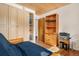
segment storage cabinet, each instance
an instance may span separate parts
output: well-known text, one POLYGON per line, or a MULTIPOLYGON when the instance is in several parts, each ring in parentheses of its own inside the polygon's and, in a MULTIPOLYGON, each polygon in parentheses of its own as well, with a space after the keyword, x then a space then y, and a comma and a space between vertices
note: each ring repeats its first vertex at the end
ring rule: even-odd
MULTIPOLYGON (((30 15, 29 17, 30 13, 31 12, 26 12, 25 10, 16 8, 17 7, 10 6, 6 4, 0 4, 0 33, 2 33, 7 39, 11 39, 22 38, 26 41, 29 40, 30 31, 29 29, 30 25, 29 27, 29 23, 30 15)), ((33 14, 32 13, 32 15, 33 15, 33 14)), ((33 32, 32 31, 32 33, 33 33, 33 32)))
POLYGON ((14 7, 10 6, 9 7, 9 39, 23 38, 25 41, 28 40, 29 40, 29 12, 24 11, 14 7), (28 29, 27 30, 27 28, 28 28, 28 29))

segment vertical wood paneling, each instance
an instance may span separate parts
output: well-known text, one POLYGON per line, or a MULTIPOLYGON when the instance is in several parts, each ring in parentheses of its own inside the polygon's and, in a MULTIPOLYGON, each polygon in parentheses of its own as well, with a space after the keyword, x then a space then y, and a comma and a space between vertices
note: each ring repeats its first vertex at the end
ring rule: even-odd
POLYGON ((30 36, 29 27, 29 13, 28 12, 24 12, 24 40, 27 41, 29 40, 29 34, 30 36))
POLYGON ((8 6, 4 4, 0 4, 0 33, 2 33, 8 40, 8 6))
POLYGON ((17 26, 17 30, 18 34, 17 32, 18 36, 16 37, 23 37, 23 33, 24 35, 23 30, 24 30, 23 23, 24 18, 23 15, 23 11, 18 9, 18 17, 17 21, 18 19, 17 26))
POLYGON ((17 9, 13 7, 9 6, 9 39, 13 39, 16 38, 17 34, 17 9))

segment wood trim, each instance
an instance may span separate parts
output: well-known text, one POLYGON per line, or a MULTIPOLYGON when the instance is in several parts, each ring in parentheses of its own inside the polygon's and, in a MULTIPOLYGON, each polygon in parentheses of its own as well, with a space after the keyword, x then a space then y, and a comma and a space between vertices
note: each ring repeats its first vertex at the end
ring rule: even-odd
POLYGON ((11 44, 15 44, 20 43, 24 41, 23 38, 17 38, 13 39, 9 40, 9 41, 11 44))
POLYGON ((58 39, 59 27, 59 16, 60 15, 56 14, 56 27, 58 28, 56 28, 57 40, 57 47, 58 45, 59 39, 58 39))

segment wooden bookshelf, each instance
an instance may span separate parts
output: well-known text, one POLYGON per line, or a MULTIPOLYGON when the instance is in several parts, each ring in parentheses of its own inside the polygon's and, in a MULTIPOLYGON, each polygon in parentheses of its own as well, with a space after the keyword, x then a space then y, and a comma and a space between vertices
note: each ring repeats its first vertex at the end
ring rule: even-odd
POLYGON ((57 14, 53 14, 53 15, 46 16, 45 23, 45 40, 44 38, 45 43, 49 45, 56 46, 57 44, 57 14))

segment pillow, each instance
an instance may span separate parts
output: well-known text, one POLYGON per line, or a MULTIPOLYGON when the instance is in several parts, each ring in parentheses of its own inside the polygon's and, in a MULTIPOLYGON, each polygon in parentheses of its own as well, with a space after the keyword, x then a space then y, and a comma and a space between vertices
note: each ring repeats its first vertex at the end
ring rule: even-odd
POLYGON ((6 56, 10 55, 8 56, 17 56, 22 55, 19 49, 15 46, 11 45, 5 37, 0 33, 0 55, 6 56), (17 54, 16 52, 17 50, 17 54))

